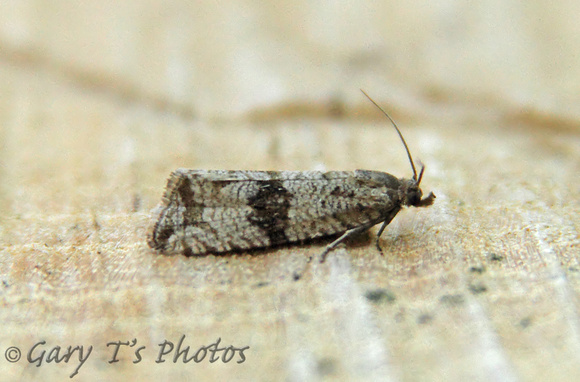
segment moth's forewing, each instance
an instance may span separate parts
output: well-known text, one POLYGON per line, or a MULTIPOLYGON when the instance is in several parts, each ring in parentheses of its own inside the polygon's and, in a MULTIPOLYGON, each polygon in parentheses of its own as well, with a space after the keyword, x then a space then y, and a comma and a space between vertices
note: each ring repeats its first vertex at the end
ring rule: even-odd
POLYGON ((352 172, 301 172, 287 171, 277 172, 255 171, 211 171, 179 169, 171 175, 162 203, 156 213, 156 221, 149 234, 149 246, 168 254, 182 253, 191 255, 249 249, 300 241, 341 233, 360 226, 379 223, 395 209, 401 208, 396 188, 397 179, 391 175, 379 172, 359 170, 352 172))

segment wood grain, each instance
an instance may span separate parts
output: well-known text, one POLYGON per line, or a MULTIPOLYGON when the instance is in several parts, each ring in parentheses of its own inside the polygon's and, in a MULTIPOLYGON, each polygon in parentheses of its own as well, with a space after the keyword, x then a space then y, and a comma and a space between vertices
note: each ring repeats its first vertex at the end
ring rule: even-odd
MULTIPOLYGON (((427 165, 422 188, 438 195, 434 205, 427 209, 407 209, 398 214, 382 236, 383 258, 373 246, 377 228, 330 253, 325 264, 307 263, 309 257, 320 253, 331 240, 225 256, 163 257, 147 247, 145 233, 150 221, 150 211, 160 201, 168 174, 176 168, 272 170, 375 170, 411 177, 406 155, 393 131, 356 90, 340 103, 340 113, 308 113, 337 104, 330 90, 317 102, 303 101, 310 109, 291 108, 273 103, 265 114, 256 109, 217 120, 196 115, 193 105, 204 102, 201 94, 192 95, 192 103, 184 106, 170 97, 138 87, 129 92, 118 91, 108 74, 85 77, 82 71, 69 74, 50 58, 0 54, 0 287, 1 355, 12 345, 20 348, 23 356, 16 364, 0 358, 0 371, 7 380, 64 380, 79 366, 75 355, 68 364, 43 363, 38 367, 26 359, 33 344, 46 341, 32 356, 56 347, 93 346, 93 352, 74 380, 258 380, 547 381, 577 381, 580 377, 580 176, 580 122, 570 113, 523 111, 500 99, 429 98, 401 101, 406 106, 385 105, 399 123, 414 156, 427 165), (220 347, 248 347, 245 362, 173 362, 173 352, 158 364, 160 344, 170 340, 175 346, 184 335, 182 350, 190 345, 190 355, 220 339, 220 347), (136 340, 136 346, 120 350, 117 363, 109 363, 114 352, 106 343, 136 340), (142 361, 135 364, 134 350, 142 345, 142 361)), ((388 96, 405 100, 405 91, 388 96)), ((382 105, 381 95, 372 94, 382 105)))

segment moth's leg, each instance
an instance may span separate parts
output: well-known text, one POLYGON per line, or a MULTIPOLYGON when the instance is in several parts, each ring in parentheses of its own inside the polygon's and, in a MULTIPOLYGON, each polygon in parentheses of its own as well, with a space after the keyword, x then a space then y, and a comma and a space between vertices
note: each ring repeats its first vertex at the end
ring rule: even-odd
POLYGON ((328 253, 332 250, 338 245, 348 238, 352 236, 367 230, 373 225, 364 225, 349 230, 345 232, 345 233, 333 242, 328 245, 322 253, 320 263, 324 262, 328 253))
POLYGON ((383 255, 383 252, 379 242, 380 237, 385 229, 399 211, 399 209, 395 209, 387 216, 378 232, 376 242, 376 246, 381 255, 383 255))

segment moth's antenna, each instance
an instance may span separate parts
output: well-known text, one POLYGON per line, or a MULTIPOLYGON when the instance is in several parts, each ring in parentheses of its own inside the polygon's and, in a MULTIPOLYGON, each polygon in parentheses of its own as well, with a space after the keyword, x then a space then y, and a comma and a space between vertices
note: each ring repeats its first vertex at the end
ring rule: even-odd
MULTIPOLYGON (((394 121, 385 110, 374 101, 364 90, 360 89, 363 94, 386 116, 391 122, 395 128, 405 147, 413 172, 413 179, 417 181, 417 174, 415 166, 412 157, 405 140, 402 134, 394 121)), ((422 176, 423 171, 422 169, 421 174, 422 176)))

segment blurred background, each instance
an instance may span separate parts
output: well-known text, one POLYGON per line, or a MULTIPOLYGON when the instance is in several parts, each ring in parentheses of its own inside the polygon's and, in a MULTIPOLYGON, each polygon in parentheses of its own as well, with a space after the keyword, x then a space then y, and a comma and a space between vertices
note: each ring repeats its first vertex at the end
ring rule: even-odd
POLYGON ((438 102, 478 103, 516 110, 522 109, 574 118, 580 116, 580 32, 576 17, 580 12, 580 2, 563 0, 549 3, 543 1, 491 0, 469 3, 458 1, 322 1, 314 3, 299 1, 237 1, 228 3, 212 1, 87 1, 72 4, 67 1, 20 0, 0 2, 0 53, 3 65, 33 66, 54 73, 80 85, 111 93, 127 100, 143 102, 201 117, 228 118, 274 106, 293 104, 314 107, 329 100, 348 102, 361 99, 357 89, 362 88, 379 98, 403 104, 438 102))

